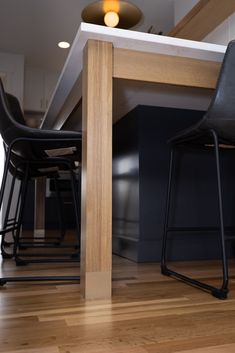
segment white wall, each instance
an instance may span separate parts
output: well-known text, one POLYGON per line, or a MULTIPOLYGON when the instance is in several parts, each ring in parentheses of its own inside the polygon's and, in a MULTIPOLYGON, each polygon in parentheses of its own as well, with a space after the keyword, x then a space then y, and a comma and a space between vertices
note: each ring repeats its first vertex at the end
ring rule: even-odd
POLYGON ((175 25, 194 7, 198 2, 200 0, 174 0, 174 21, 175 25))
POLYGON ((0 74, 3 78, 4 87, 6 91, 16 96, 19 100, 22 107, 23 107, 24 80, 24 57, 23 55, 13 54, 4 53, 0 52, 0 74))

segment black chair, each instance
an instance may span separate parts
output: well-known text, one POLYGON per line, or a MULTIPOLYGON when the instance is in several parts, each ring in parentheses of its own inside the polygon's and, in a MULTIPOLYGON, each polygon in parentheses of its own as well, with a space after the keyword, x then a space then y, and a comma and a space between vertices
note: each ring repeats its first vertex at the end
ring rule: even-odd
MULTIPOLYGON (((3 223, 3 229, 7 229, 7 226, 12 227, 14 232, 14 226, 17 227, 17 214, 20 202, 21 191, 19 192, 19 196, 17 200, 17 205, 14 219, 9 218, 10 209, 12 201, 12 197, 14 192, 15 180, 18 179, 22 183, 24 172, 16 169, 15 166, 20 164, 20 158, 12 153, 8 171, 12 178, 8 200, 8 203, 6 208, 6 212, 3 223)), ((17 123, 24 125, 26 125, 24 117, 19 103, 17 98, 10 94, 6 93, 8 108, 12 114, 12 116, 17 123)), ((56 178, 58 178, 58 173, 51 173, 46 172, 43 173, 36 170, 29 170, 29 178, 34 179, 38 177, 45 176, 56 178)), ((4 258, 4 237, 1 242, 3 253, 4 258)), ((6 154, 6 146, 3 144, 6 154)))
MULTIPOLYGON (((41 173, 41 169, 46 167, 50 168, 53 166, 58 168, 58 170, 67 170, 71 176, 71 185, 75 214, 77 237, 80 237, 79 203, 75 173, 77 162, 81 160, 81 132, 62 131, 50 130, 41 130, 28 127, 18 122, 14 117, 14 112, 9 109, 9 102, 5 92, 1 80, 0 83, 0 132, 6 148, 6 157, 0 193, 0 208, 2 205, 8 172, 11 167, 15 168, 17 172, 23 172, 22 194, 17 222, 21 225, 24 210, 26 191, 30 173, 35 172, 36 174, 41 173), (56 153, 64 155, 50 157, 56 153), (16 165, 13 158, 17 158, 17 163, 16 165)), ((4 277, 0 278, 0 285, 4 285, 6 282, 23 281, 68 280, 80 280, 80 276, 42 276, 20 277, 4 277)), ((16 254, 17 247, 19 243, 20 235, 20 227, 17 227, 15 236, 14 247, 14 254, 16 254)), ((4 234, 4 228, 1 233, 4 234)))
POLYGON ((169 140, 171 149, 167 197, 164 232, 162 247, 161 270, 163 275, 171 276, 184 282, 210 292, 214 296, 220 299, 227 299, 228 289, 228 268, 226 252, 224 219, 221 180, 220 152, 223 147, 224 153, 230 153, 235 146, 235 41, 231 41, 228 46, 223 61, 214 96, 208 109, 204 117, 196 124, 180 132, 175 136, 169 140), (217 181, 218 204, 219 216, 219 226, 217 229, 219 232, 219 240, 221 256, 223 277, 221 286, 218 288, 187 276, 172 270, 167 267, 167 252, 169 249, 169 233, 176 231, 197 231, 210 230, 207 226, 205 230, 201 227, 184 229, 177 227, 171 227, 169 224, 169 217, 172 206, 172 193, 173 173, 175 169, 175 152, 182 153, 188 148, 202 152, 210 150, 214 151, 215 159, 215 169, 217 181))
MULTIPOLYGON (((45 176, 49 178, 53 178, 56 192, 57 201, 56 206, 58 217, 60 232, 60 236, 47 236, 46 239, 44 237, 38 238, 36 243, 35 239, 29 236, 25 237, 21 235, 17 245, 15 254, 9 249, 14 244, 15 238, 14 234, 21 225, 18 220, 17 216, 19 211, 20 199, 22 195, 24 175, 24 163, 22 163, 21 158, 13 153, 12 152, 9 167, 9 171, 12 176, 12 180, 2 229, 1 253, 3 258, 10 258, 14 257, 17 265, 24 265, 29 263, 60 262, 79 261, 79 257, 78 244, 67 244, 63 242, 65 234, 65 224, 63 214, 63 203, 60 194, 58 184, 59 175, 57 171, 52 172, 48 165, 42 165, 44 171, 31 168, 29 168, 28 179, 25 190, 26 192, 29 180, 36 179, 41 176, 45 176), (42 255, 42 251, 30 252, 28 251, 20 254, 17 249, 40 249, 57 248, 59 249, 64 248, 67 250, 71 248, 77 251, 72 253, 68 251, 58 256, 54 250, 51 254, 47 251, 45 256, 42 255), (12 197, 14 192, 15 182, 16 179, 20 181, 20 191, 17 199, 14 218, 9 217, 12 204, 12 197), (11 232, 13 237, 13 241, 6 241, 6 233, 9 239, 9 232, 11 232)), ((9 94, 6 94, 8 106, 15 121, 25 126, 25 120, 18 101, 15 97, 9 94)))

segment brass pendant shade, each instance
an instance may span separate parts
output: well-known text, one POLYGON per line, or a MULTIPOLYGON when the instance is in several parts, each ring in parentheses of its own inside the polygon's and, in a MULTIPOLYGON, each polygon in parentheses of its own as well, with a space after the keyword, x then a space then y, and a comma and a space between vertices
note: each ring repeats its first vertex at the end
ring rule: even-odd
POLYGON ((128 29, 136 25, 140 20, 142 16, 142 13, 138 7, 126 1, 118 0, 104 0, 102 1, 98 1, 87 6, 82 12, 81 16, 83 21, 86 22, 101 25, 105 25, 104 18, 107 13, 112 12, 118 14, 119 18, 119 22, 115 27, 119 28, 128 29))

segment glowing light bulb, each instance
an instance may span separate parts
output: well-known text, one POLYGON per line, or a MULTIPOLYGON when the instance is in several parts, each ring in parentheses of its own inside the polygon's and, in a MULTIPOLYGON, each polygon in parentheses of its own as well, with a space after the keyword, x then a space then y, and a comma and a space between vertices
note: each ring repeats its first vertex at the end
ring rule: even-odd
POLYGON ((116 27, 118 25, 119 21, 119 16, 116 12, 112 11, 110 11, 106 13, 104 17, 104 21, 106 25, 106 26, 111 27, 116 27))

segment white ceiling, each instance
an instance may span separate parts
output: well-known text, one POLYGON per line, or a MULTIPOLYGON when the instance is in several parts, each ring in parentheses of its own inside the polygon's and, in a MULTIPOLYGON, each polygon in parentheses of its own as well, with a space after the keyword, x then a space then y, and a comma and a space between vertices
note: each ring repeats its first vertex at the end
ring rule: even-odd
MULTIPOLYGON (((25 66, 42 68, 52 71, 60 71, 69 51, 57 48, 57 42, 64 40, 72 42, 81 21, 81 11, 85 6, 94 1, 84 0, 0 0, 0 51, 11 53, 24 54, 25 58, 25 66)), ((130 0, 142 10, 144 16, 140 24, 135 27, 135 30, 147 32, 148 29, 152 24, 157 32, 163 31, 163 34, 168 32, 174 26, 174 0, 130 0)))

